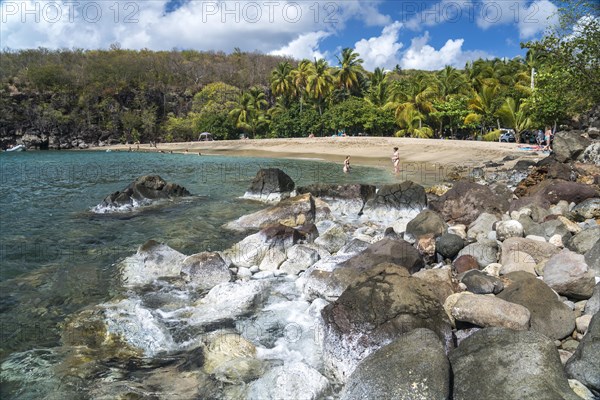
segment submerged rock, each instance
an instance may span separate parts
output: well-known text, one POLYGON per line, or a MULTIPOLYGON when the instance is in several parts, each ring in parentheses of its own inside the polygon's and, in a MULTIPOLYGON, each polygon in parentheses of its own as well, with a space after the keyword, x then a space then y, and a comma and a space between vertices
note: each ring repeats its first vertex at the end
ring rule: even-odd
POLYGON ((529 331, 517 331, 504 328, 487 328, 476 332, 462 341, 460 345, 449 354, 452 370, 454 374, 453 399, 457 400, 478 399, 494 399, 513 400, 532 399, 581 400, 570 388, 557 351, 553 341, 538 333, 529 331))
POLYGON ((172 183, 168 183, 157 175, 150 175, 140 177, 123 190, 115 192, 105 198, 93 211, 100 213, 116 211, 129 211, 134 207, 141 205, 148 204, 155 200, 166 199, 177 197, 190 196, 190 192, 182 186, 172 183))
POLYGON ((249 199, 267 202, 277 202, 289 197, 291 193, 295 188, 295 184, 291 177, 281 170, 277 168, 263 168, 258 171, 249 188, 245 193, 243 197, 249 199))
POLYGON ((341 400, 376 399, 380 400, 413 399, 444 400, 448 398, 450 390, 450 365, 439 337, 431 330, 419 328, 403 335, 389 344, 382 347, 362 360, 349 378, 340 396, 341 400))

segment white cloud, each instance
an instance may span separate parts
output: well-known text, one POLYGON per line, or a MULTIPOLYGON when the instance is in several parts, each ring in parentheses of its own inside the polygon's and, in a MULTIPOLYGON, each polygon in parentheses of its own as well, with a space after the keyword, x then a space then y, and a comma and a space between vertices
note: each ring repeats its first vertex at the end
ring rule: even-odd
POLYGON ((402 47, 402 43, 398 42, 399 31, 403 25, 397 21, 384 27, 381 36, 367 39, 362 39, 355 44, 355 49, 360 55, 364 62, 364 68, 371 71, 378 67, 382 67, 390 69, 394 67, 398 62, 398 53, 402 47))
POLYGON ((403 16, 406 20, 405 27, 410 30, 419 31, 425 27, 429 27, 444 23, 464 23, 468 21, 472 22, 474 11, 476 7, 475 0, 466 0, 462 1, 450 0, 443 0, 432 5, 425 7, 429 3, 425 2, 411 2, 401 3, 403 16))
POLYGON ((476 10, 477 19, 476 20, 477 25, 484 30, 494 26, 501 25, 515 24, 519 32, 519 38, 524 39, 531 38, 544 31, 548 26, 558 23, 558 7, 549 0, 535 0, 531 2, 527 0, 501 1, 493 0, 483 0, 480 7, 476 10))
POLYGON ((331 33, 323 31, 316 32, 313 32, 302 34, 297 38, 293 40, 288 44, 277 50, 271 51, 270 54, 273 55, 289 56, 298 59, 307 59, 311 60, 315 58, 327 58, 327 54, 324 54, 319 51, 319 42, 323 39, 331 35, 331 33))
POLYGON ((465 62, 481 58, 492 58, 492 56, 483 51, 463 51, 462 46, 465 39, 449 39, 438 51, 428 44, 430 38, 428 31, 423 36, 413 38, 410 46, 404 53, 400 62, 400 66, 405 69, 439 70, 448 64, 457 68, 464 68, 465 62))
POLYGON ((526 39, 531 38, 540 33, 542 33, 549 27, 558 23, 558 8, 548 0, 540 0, 532 2, 521 14, 518 23, 519 33, 520 39, 526 39))

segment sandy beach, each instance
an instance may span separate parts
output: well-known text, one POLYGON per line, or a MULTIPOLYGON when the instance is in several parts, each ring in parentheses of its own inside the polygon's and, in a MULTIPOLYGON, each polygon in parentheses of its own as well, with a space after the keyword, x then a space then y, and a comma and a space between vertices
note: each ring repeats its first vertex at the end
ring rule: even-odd
MULTIPOLYGON (((266 139, 199 142, 159 143, 156 148, 146 144, 139 145, 139 151, 154 152, 158 151, 191 154, 278 158, 313 159, 339 163, 342 165, 345 156, 351 156, 351 164, 392 169, 391 158, 393 147, 398 147, 403 168, 433 168, 437 165, 445 167, 454 165, 468 167, 480 166, 486 162, 499 162, 507 156, 514 156, 518 158, 543 158, 545 154, 521 149, 518 144, 476 141, 378 137, 327 137, 319 138, 266 139)), ((112 146, 91 148, 91 150, 112 150, 129 151, 130 145, 116 145, 112 146)), ((137 145, 131 145, 132 151, 137 151, 137 145)))

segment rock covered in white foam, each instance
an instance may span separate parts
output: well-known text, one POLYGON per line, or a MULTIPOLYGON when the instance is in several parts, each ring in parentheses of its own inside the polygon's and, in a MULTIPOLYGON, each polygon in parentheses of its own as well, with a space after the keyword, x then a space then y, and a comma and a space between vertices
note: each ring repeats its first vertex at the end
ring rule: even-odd
POLYGON ((311 400, 321 398, 329 387, 329 383, 327 379, 316 370, 301 362, 292 362, 272 369, 250 385, 247 395, 247 399, 253 400, 276 399, 296 399, 311 400))
POLYGON ((182 263, 186 256, 164 244, 159 243, 153 240, 150 240, 138 248, 138 250, 136 254, 125 259, 118 266, 123 286, 128 287, 141 286, 151 283, 161 277, 179 277, 181 272, 182 263))

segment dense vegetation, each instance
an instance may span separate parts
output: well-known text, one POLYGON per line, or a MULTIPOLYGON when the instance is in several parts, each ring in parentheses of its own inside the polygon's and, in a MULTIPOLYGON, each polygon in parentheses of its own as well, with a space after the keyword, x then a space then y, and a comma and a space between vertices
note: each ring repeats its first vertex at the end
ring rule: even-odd
POLYGON ((538 41, 523 44, 528 50, 526 58, 479 60, 469 63, 461 70, 450 67, 434 72, 395 69, 365 71, 359 54, 351 49, 344 49, 333 67, 322 59, 297 61, 236 50, 231 54, 189 51, 156 52, 123 50, 114 45, 110 50, 31 50, 2 52, 0 60, 0 145, 13 143, 17 135, 53 136, 48 147, 69 147, 77 142, 62 142, 60 136, 79 137, 88 142, 182 141, 195 140, 200 132, 210 131, 219 139, 237 138, 242 133, 251 137, 287 137, 338 133, 422 137, 472 136, 477 134, 494 141, 498 133, 487 133, 501 127, 512 128, 519 136, 524 130, 563 123, 600 102, 600 25, 597 6, 580 7, 562 13, 561 25, 538 41))

